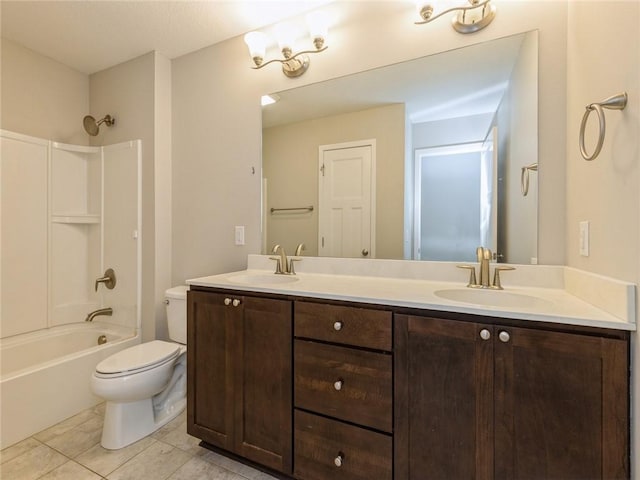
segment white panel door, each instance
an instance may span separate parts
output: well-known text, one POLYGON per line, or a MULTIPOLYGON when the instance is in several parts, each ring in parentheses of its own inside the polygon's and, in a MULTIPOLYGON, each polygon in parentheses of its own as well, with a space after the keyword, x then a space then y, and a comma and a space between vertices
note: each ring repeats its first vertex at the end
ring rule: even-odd
POLYGON ((374 233, 375 227, 373 201, 374 196, 375 144, 374 140, 358 144, 353 143, 345 144, 321 146, 319 158, 320 164, 319 187, 319 256, 360 258, 375 256, 374 233))

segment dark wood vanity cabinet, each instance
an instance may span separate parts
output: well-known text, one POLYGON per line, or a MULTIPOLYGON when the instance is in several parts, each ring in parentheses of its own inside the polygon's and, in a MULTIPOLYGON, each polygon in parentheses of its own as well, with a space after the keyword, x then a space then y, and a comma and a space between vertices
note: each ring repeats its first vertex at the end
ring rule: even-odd
POLYGON ((395 315, 395 432, 395 480, 407 480, 467 478, 484 479, 608 479, 629 478, 629 411, 628 340, 598 335, 465 322, 420 316, 395 315))
POLYGON ((188 395, 187 415, 188 433, 218 447, 275 470, 288 474, 292 472, 292 382, 291 360, 292 330, 292 301, 238 295, 233 292, 219 293, 199 291, 188 291, 188 347, 187 351, 188 395))
POLYGON ((187 404, 188 432, 211 445, 298 480, 555 479, 567 480, 629 479, 629 334, 620 331, 321 300, 200 288, 188 292, 188 383, 187 404))

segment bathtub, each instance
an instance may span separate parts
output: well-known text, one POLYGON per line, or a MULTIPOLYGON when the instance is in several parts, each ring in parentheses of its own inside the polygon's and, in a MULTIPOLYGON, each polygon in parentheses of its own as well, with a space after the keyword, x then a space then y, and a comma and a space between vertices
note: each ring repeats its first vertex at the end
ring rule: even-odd
POLYGON ((75 323, 10 337, 0 340, 0 448, 5 448, 103 401, 91 392, 90 377, 100 361, 116 352, 141 342, 134 329, 109 325, 97 321, 93 323, 75 323), (98 346, 98 338, 102 335, 106 336, 107 343, 98 346))

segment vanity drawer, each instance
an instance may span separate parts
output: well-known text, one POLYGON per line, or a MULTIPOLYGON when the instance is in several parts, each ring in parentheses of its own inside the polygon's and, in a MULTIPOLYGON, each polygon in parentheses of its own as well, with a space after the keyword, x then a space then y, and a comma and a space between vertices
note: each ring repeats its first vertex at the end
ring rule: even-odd
POLYGON ((294 331, 295 336, 388 351, 392 350, 392 312, 389 311, 321 304, 309 302, 295 302, 294 331))
POLYGON ((297 410, 294 417, 294 477, 306 480, 392 480, 392 437, 297 410))
POLYGON ((391 355, 360 350, 296 339, 294 343, 294 403, 296 407, 388 432, 392 432, 392 360, 391 355))

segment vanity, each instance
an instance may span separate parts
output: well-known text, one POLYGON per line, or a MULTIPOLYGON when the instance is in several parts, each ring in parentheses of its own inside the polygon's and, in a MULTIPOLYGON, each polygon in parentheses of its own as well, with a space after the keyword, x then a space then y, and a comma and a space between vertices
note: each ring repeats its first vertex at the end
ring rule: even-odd
POLYGON ((560 479, 629 478, 629 332, 635 330, 635 291, 633 285, 560 267, 520 266, 503 279, 504 291, 465 289, 465 274, 449 263, 306 258, 297 264, 298 275, 273 275, 273 263, 267 256, 249 255, 249 270, 190 280, 188 299, 188 432, 211 447, 286 478, 305 480, 345 479, 396 480, 434 478, 555 478, 560 479), (579 297, 589 297, 595 306, 579 297))

